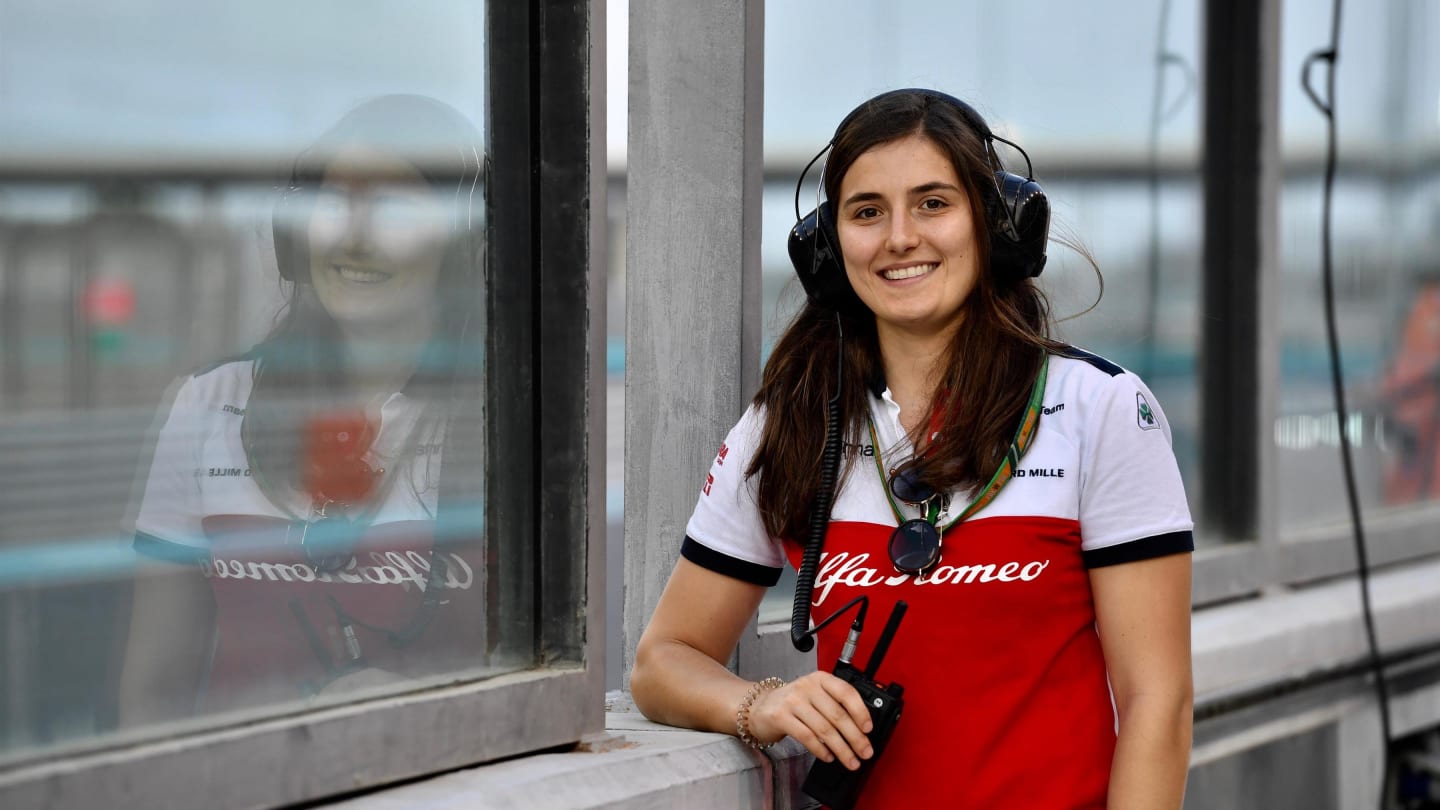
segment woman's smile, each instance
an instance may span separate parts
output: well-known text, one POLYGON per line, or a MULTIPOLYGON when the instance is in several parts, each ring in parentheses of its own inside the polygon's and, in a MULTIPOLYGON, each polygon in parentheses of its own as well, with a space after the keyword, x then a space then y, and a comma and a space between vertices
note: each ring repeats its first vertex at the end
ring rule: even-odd
POLYGON ((335 273, 343 280, 350 283, 365 285, 378 285, 387 282, 393 278, 395 274, 387 272, 348 265, 338 265, 331 265, 335 273))
POLYGON ((939 263, 923 263, 883 269, 880 274, 888 281, 902 281, 926 276, 933 272, 939 267, 939 263))

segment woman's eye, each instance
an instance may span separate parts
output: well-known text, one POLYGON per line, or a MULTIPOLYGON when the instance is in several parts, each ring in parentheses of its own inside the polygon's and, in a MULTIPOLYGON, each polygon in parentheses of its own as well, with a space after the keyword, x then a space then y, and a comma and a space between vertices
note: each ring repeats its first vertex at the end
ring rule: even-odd
POLYGON ((854 214, 856 219, 870 219, 880 215, 879 209, 872 207, 865 207, 857 210, 854 214))
POLYGON ((321 189, 315 195, 313 202, 313 211, 316 216, 333 217, 343 215, 348 205, 348 196, 342 192, 332 189, 321 189))
POLYGON ((375 197, 372 203, 374 217, 378 220, 388 223, 418 223, 424 219, 425 209, 421 201, 409 197, 394 195, 385 195, 375 197))
POLYGON ((946 203, 944 200, 937 198, 928 198, 921 202, 921 207, 929 211, 940 210, 946 207, 946 203))

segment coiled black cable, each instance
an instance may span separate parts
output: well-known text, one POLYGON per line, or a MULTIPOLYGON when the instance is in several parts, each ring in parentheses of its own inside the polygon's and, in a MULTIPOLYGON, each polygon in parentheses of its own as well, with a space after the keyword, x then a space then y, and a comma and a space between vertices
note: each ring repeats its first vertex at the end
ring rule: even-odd
POLYGON ((815 642, 809 630, 810 604, 819 558, 828 528, 832 503, 836 487, 842 450, 841 393, 843 389, 844 354, 843 331, 840 314, 836 313, 837 341, 837 371, 835 388, 827 404, 827 426, 819 486, 810 515, 809 535, 798 574, 792 609, 791 630, 791 642, 799 652, 808 652, 813 649, 815 642))
POLYGON ((1330 47, 1312 53, 1304 62, 1301 79, 1302 88, 1327 121, 1327 143, 1322 201, 1321 246, 1322 284, 1331 381, 1335 403, 1344 480, 1352 524, 1362 602, 1362 612, 1369 653, 1369 667, 1374 680, 1382 732, 1382 761, 1381 786, 1378 807, 1385 810, 1389 791, 1391 724, 1389 706, 1389 690, 1376 633, 1371 596, 1368 555, 1356 482, 1337 327, 1333 276, 1332 237, 1332 205, 1337 159, 1336 78, 1339 54, 1342 0, 1333 0, 1330 47), (1311 66, 1320 61, 1327 62, 1326 97, 1322 100, 1313 90, 1309 82, 1311 66))

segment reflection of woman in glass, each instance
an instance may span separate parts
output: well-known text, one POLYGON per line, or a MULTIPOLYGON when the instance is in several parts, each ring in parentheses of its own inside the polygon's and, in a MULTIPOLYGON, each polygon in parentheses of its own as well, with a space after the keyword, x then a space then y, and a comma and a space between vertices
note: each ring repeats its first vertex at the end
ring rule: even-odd
MULTIPOLYGON (((157 444, 136 526, 135 548, 140 559, 122 689, 122 714, 127 723, 281 701, 339 688, 474 665, 484 644, 483 579, 478 553, 435 541, 442 445, 446 445, 465 345, 483 331, 478 314, 484 166, 475 132, 459 114, 438 102, 414 96, 389 96, 369 102, 350 113, 297 161, 291 184, 276 209, 274 227, 277 264, 289 288, 287 307, 270 336, 248 353, 194 374, 181 384, 157 444)), ((476 447, 451 464, 478 463, 476 447)))

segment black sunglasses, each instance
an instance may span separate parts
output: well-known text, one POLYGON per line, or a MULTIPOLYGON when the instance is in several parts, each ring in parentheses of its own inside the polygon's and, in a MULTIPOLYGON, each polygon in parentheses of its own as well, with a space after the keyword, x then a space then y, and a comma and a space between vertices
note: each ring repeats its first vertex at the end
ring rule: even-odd
MULTIPOLYGON (((906 520, 892 532, 888 544, 888 553, 893 566, 897 572, 909 575, 919 575, 934 567, 939 562, 942 541, 940 532, 934 522, 939 510, 937 505, 927 510, 927 517, 906 520)), ((905 469, 892 475, 888 483, 891 494, 898 500, 917 506, 930 506, 939 495, 930 485, 920 480, 913 469, 905 469)))

